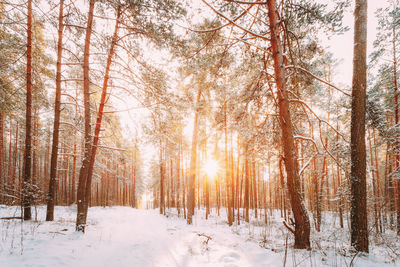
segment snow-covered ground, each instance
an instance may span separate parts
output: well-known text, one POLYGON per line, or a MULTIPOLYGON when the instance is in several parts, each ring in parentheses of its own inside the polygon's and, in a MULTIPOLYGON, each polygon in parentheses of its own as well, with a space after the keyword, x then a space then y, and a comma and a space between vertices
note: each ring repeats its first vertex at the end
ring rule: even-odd
MULTIPOLYGON (((167 217, 159 215, 157 210, 138 210, 126 207, 90 208, 89 213, 88 226, 85 234, 74 232, 74 224, 76 213, 76 206, 56 207, 56 220, 52 222, 45 222, 45 207, 37 207, 37 221, 26 222, 22 223, 18 220, 0 220, 0 266, 75 266, 109 266, 113 267, 124 266, 136 266, 140 267, 153 266, 219 266, 292 266, 350 266, 351 262, 358 266, 397 266, 400 261, 394 262, 399 245, 398 240, 391 241, 390 245, 372 246, 370 256, 354 257, 348 251, 346 231, 338 231, 331 219, 332 229, 319 233, 313 233, 313 251, 295 250, 291 248, 292 237, 283 226, 277 213, 270 218, 267 227, 256 221, 250 224, 244 223, 230 227, 226 225, 225 217, 212 216, 206 221, 203 214, 198 214, 193 225, 188 226, 183 218, 178 218, 172 211, 167 217)), ((19 208, 0 206, 0 217, 18 216, 19 208)))

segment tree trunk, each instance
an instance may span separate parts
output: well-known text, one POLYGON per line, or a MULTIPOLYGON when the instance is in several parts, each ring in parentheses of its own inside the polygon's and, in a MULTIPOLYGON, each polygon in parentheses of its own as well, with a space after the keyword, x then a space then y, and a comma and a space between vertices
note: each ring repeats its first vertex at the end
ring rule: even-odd
MULTIPOLYGON (((4 167, 5 155, 5 153, 4 148, 5 150, 4 143, 4 114, 1 110, 0 113, 0 193, 5 193, 5 187, 6 183, 4 167)), ((2 194, 0 197, 0 203, 3 204, 4 202, 4 197, 2 194)))
POLYGON ((354 45, 353 68, 352 93, 351 134, 351 175, 350 179, 351 189, 351 244, 356 251, 368 252, 367 204, 366 197, 366 155, 365 132, 366 96, 366 63, 367 29, 367 0, 355 0, 355 10, 354 14, 355 18, 354 29, 354 45))
POLYGON ((235 217, 235 177, 234 168, 233 149, 233 137, 231 133, 230 144, 230 171, 231 189, 231 222, 234 223, 235 217))
POLYGON ((253 172, 252 179, 252 189, 254 214, 256 219, 258 219, 258 199, 257 195, 258 189, 257 178, 258 180, 257 170, 255 162, 255 160, 253 157, 252 164, 252 174, 253 172))
POLYGON ((240 149, 239 134, 237 137, 237 157, 236 176, 236 193, 235 191, 236 197, 236 203, 237 213, 236 211, 237 217, 237 222, 239 226, 240 224, 240 201, 241 195, 239 192, 240 182, 239 184, 240 168, 240 149))
MULTIPOLYGON (((109 77, 115 46, 117 42, 118 36, 119 20, 121 12, 121 8, 122 7, 118 6, 114 31, 107 60, 103 82, 102 91, 99 108, 97 115, 96 125, 95 126, 93 143, 91 147, 90 160, 88 168, 86 182, 85 197, 86 201, 89 201, 91 194, 91 188, 93 171, 96 154, 99 140, 99 135, 100 133, 104 107, 106 102, 107 93, 109 77)), ((87 213, 88 209, 88 205, 85 205, 84 216, 85 216, 84 221, 86 222, 87 213)))
MULTIPOLYGON (((397 69, 396 37, 396 27, 394 26, 396 22, 393 22, 392 31, 393 41, 392 39, 393 51, 393 80, 394 88, 393 86, 394 94, 394 106, 395 124, 398 128, 399 118, 398 95, 397 69)), ((400 148, 399 137, 398 134, 395 138, 395 147, 394 151, 395 171, 399 173, 400 161, 400 148)), ((397 235, 400 235, 400 183, 397 179, 396 185, 397 183, 397 235)))
POLYGON ((16 181, 16 173, 17 169, 18 153, 19 133, 19 125, 17 121, 16 125, 15 138, 14 143, 14 147, 12 159, 11 178, 11 190, 12 188, 13 192, 17 192, 14 190, 18 189, 18 187, 16 181))
POLYGON ((165 188, 164 190, 165 180, 164 171, 163 146, 161 139, 160 141, 160 146, 159 159, 160 177, 160 206, 159 208, 160 214, 165 214, 165 188))
POLYGON ((9 127, 9 143, 8 160, 8 174, 7 185, 11 187, 13 184, 11 183, 12 169, 12 118, 13 117, 9 116, 9 122, 10 120, 9 127))
POLYGON ((227 112, 226 108, 227 104, 225 100, 224 105, 224 157, 225 177, 226 186, 227 206, 227 215, 228 225, 231 226, 233 222, 232 223, 232 218, 231 211, 232 211, 231 207, 231 203, 229 195, 230 177, 229 170, 230 170, 228 162, 228 144, 227 139, 228 141, 227 130, 227 112))
POLYGON ((181 188, 180 190, 181 184, 181 166, 182 148, 182 126, 180 129, 180 134, 178 148, 178 154, 176 171, 177 175, 177 187, 176 192, 177 190, 176 199, 176 205, 178 216, 179 218, 180 216, 180 194, 181 188))
POLYGON ((137 207, 136 200, 136 184, 137 160, 137 155, 136 157, 137 150, 136 143, 134 147, 134 148, 133 169, 133 181, 132 198, 132 205, 135 209, 137 207))
POLYGON ((277 90, 277 95, 279 111, 279 117, 282 134, 282 140, 284 156, 284 161, 287 174, 287 182, 293 213, 295 220, 295 230, 294 228, 295 242, 294 247, 301 249, 310 249, 310 224, 307 212, 303 202, 300 190, 300 186, 297 157, 295 146, 293 128, 289 107, 288 93, 286 87, 286 76, 279 32, 280 25, 278 20, 275 0, 271 0, 267 2, 268 12, 271 41, 270 40, 274 63, 275 79, 277 90))
POLYGON ((373 193, 373 197, 374 217, 374 223, 376 234, 378 234, 379 233, 378 212, 377 202, 378 198, 377 199, 376 179, 376 174, 375 176, 376 170, 372 169, 374 168, 374 158, 371 139, 372 139, 371 131, 368 131, 368 138, 370 157, 370 169, 372 181, 373 193))
POLYGON ((380 180, 379 167, 379 163, 377 149, 377 144, 375 138, 375 131, 373 128, 372 133, 373 131, 374 152, 375 163, 376 177, 376 188, 377 198, 376 202, 378 207, 378 222, 380 227, 380 231, 382 234, 382 229, 381 210, 382 210, 381 205, 381 199, 380 194, 381 196, 380 189, 380 180))
POLYGON ((90 161, 91 153, 91 125, 90 102, 90 91, 89 93, 90 85, 89 69, 90 45, 92 31, 94 7, 96 0, 90 0, 89 6, 88 19, 87 23, 85 40, 83 64, 83 78, 84 112, 84 149, 82 163, 79 174, 79 178, 77 194, 77 209, 76 230, 84 232, 85 228, 87 214, 86 213, 88 205, 89 199, 86 198, 86 189, 89 165, 90 161))
POLYGON ((250 178, 249 167, 248 150, 248 146, 249 145, 245 144, 245 157, 244 162, 245 166, 245 170, 244 189, 244 201, 243 201, 245 213, 245 220, 248 224, 249 222, 249 182, 250 178))
POLYGON ((190 165, 190 169, 188 185, 187 210, 188 208, 187 217, 187 224, 192 224, 192 216, 194 215, 195 201, 196 170, 197 160, 197 147, 198 129, 198 125, 199 109, 201 94, 202 91, 199 87, 196 100, 195 113, 193 130, 192 141, 191 156, 190 165))
POLYGON ((47 206, 46 221, 54 221, 54 201, 56 185, 57 173, 57 162, 58 154, 59 134, 60 118, 61 108, 61 69, 62 59, 63 37, 63 31, 64 27, 63 18, 64 18, 63 11, 64 0, 60 0, 59 14, 58 37, 57 53, 56 74, 56 92, 54 114, 53 134, 52 147, 50 166, 50 174, 49 189, 47 197, 47 206))
POLYGON ((31 161, 32 139, 31 126, 32 128, 32 0, 28 0, 27 30, 27 58, 26 89, 26 127, 25 131, 26 137, 25 137, 24 170, 23 195, 24 220, 30 220, 32 215, 31 214, 31 194, 30 190, 31 176, 31 161))
POLYGON ((71 190, 71 198, 70 204, 76 203, 76 162, 77 146, 75 140, 74 141, 73 159, 72 169, 72 173, 71 190))

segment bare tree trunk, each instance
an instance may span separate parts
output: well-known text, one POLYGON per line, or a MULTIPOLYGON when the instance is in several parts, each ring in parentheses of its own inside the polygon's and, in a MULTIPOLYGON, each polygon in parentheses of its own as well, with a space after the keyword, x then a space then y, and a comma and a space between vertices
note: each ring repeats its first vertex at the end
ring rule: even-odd
POLYGON ((236 176, 236 199, 237 217, 237 222, 239 226, 240 224, 240 203, 241 195, 239 190, 240 184, 239 180, 240 172, 240 149, 239 134, 237 137, 237 157, 236 176))
MULTIPOLYGON (((31 186, 32 186, 31 190, 35 190, 36 185, 37 181, 37 175, 38 147, 38 142, 39 134, 38 132, 39 126, 38 107, 34 105, 33 110, 33 128, 32 149, 32 168, 31 173, 32 171, 31 178, 31 186)), ((36 98, 32 99, 35 103, 36 98)), ((33 199, 35 197, 32 195, 33 199)), ((31 193, 34 194, 34 191, 31 193)), ((31 200, 34 201, 34 199, 31 200)))
POLYGON ((378 207, 378 221, 380 228, 380 232, 382 232, 382 228, 381 211, 381 204, 380 189, 381 191, 380 184, 379 163, 379 162, 377 150, 377 146, 375 138, 375 131, 373 128, 373 134, 374 150, 375 165, 376 175, 376 188, 377 198, 376 202, 378 207))
POLYGON ((63 38, 63 34, 64 24, 63 20, 64 16, 63 14, 64 0, 60 0, 59 14, 58 37, 57 53, 56 74, 56 92, 54 113, 53 136, 52 145, 52 149, 50 167, 50 176, 49 189, 47 197, 47 206, 46 221, 54 221, 54 199, 56 186, 57 172, 57 160, 58 156, 59 134, 60 119, 61 107, 61 68, 62 60, 63 38))
POLYGON ((252 164, 252 168, 253 172, 252 179, 252 185, 253 204, 255 217, 257 220, 258 216, 258 202, 257 191, 258 193, 257 186, 257 176, 258 178, 257 171, 255 161, 255 160, 253 157, 252 164))
POLYGON ((198 128, 198 124, 199 110, 200 100, 202 91, 199 87, 196 100, 195 113, 193 130, 192 143, 191 153, 189 181, 188 182, 188 187, 187 210, 188 208, 187 217, 187 224, 192 224, 192 216, 194 215, 195 201, 196 170, 197 160, 197 150, 198 128))
POLYGON ((135 208, 137 207, 136 200, 136 182, 137 164, 137 155, 136 157, 137 150, 136 143, 134 147, 134 148, 133 169, 133 190, 132 188, 133 207, 135 208))
MULTIPOLYGON (((395 125, 398 125, 399 121, 399 117, 398 96, 398 91, 397 72, 397 68, 396 37, 396 27, 394 26, 396 22, 393 22, 392 31, 393 38, 392 42, 393 48, 393 80, 394 88, 393 86, 394 94, 394 109, 395 121, 395 125)), ((399 173, 400 161, 400 149, 399 136, 395 136, 395 147, 394 151, 395 171, 399 173)), ((397 235, 400 235, 400 183, 397 179, 396 185, 397 183, 397 235)))
POLYGON ((11 184, 12 168, 12 118, 13 117, 9 116, 10 123, 9 124, 9 143, 8 160, 8 178, 7 185, 9 186, 13 186, 12 182, 11 184))
POLYGON ((321 221, 322 215, 321 217, 320 188, 320 183, 318 179, 318 176, 316 162, 315 156, 312 161, 313 163, 313 167, 312 176, 311 180, 314 185, 313 203, 314 213, 314 217, 315 228, 317 232, 320 232, 320 227, 321 221))
POLYGON ((177 165, 176 169, 177 177, 177 187, 176 192, 177 190, 176 199, 176 205, 178 216, 179 218, 181 210, 180 209, 180 204, 181 178, 181 167, 182 149, 182 128, 181 126, 180 131, 179 143, 178 146, 179 146, 178 151, 177 165))
POLYGON ((245 166, 245 170, 244 189, 244 202, 245 216, 245 220, 248 224, 249 220, 249 185, 250 175, 249 171, 250 167, 249 168, 248 150, 248 146, 249 145, 245 144, 245 157, 244 161, 245 166))
POLYGON ((186 167, 185 169, 183 165, 182 171, 182 182, 183 180, 182 189, 183 189, 182 196, 182 202, 184 215, 184 219, 188 218, 187 217, 186 197, 187 179, 187 164, 184 164, 185 163, 184 154, 182 160, 184 165, 186 165, 186 167))
POLYGON ((366 96, 366 63, 367 29, 367 0, 355 0, 355 10, 354 14, 355 18, 354 29, 354 46, 353 69, 352 94, 351 135, 351 175, 350 179, 351 189, 351 244, 356 251, 368 252, 368 239, 367 216, 366 185, 366 155, 365 132, 366 96))
POLYGON ((72 173, 71 190, 71 198, 70 204, 76 203, 76 162, 77 146, 75 140, 74 141, 73 159, 72 169, 72 173))
POLYGON ((225 177, 226 186, 227 204, 227 215, 228 225, 231 226, 233 222, 232 223, 232 218, 231 211, 232 211, 231 207, 231 203, 229 195, 230 176, 229 171, 230 170, 228 162, 228 149, 227 122, 227 113, 226 106, 227 104, 225 100, 224 105, 224 157, 225 177))
POLYGON ((11 178, 11 186, 13 190, 19 189, 18 188, 16 181, 17 162, 18 158, 18 151, 19 133, 19 125, 17 121, 14 142, 14 147, 12 159, 11 178))
POLYGON ((24 216, 24 220, 30 220, 32 215, 31 214, 31 194, 30 190, 31 176, 31 165, 32 135, 31 131, 32 123, 32 0, 28 0, 27 32, 27 59, 26 90, 26 127, 25 131, 26 136, 25 138, 24 167, 23 198, 24 216))
POLYGON ((231 190, 231 222, 234 223, 235 217, 235 183, 234 168, 233 149, 233 137, 231 133, 230 142, 230 172, 231 190))
POLYGON ((96 0, 90 0, 89 7, 88 18, 86 30, 84 53, 83 66, 83 81, 84 103, 84 121, 85 125, 84 142, 85 143, 84 148, 82 163, 79 174, 79 178, 77 194, 77 209, 76 230, 84 232, 85 228, 87 214, 86 213, 88 205, 89 199, 86 199, 86 194, 88 171, 90 162, 92 141, 91 134, 91 125, 90 102, 90 91, 89 93, 90 85, 89 69, 90 45, 92 31, 94 7, 96 0))
MULTIPOLYGON (((5 150, 4 143, 4 114, 1 110, 0 112, 0 194, 3 193, 5 193, 5 187, 6 183, 4 167, 5 155, 5 153, 4 148, 5 150)), ((2 194, 0 197, 0 203, 4 203, 4 198, 2 194)))
POLYGON ((163 146, 161 139, 160 142, 160 146, 159 159, 160 177, 160 206, 159 208, 160 214, 165 214, 165 188, 164 190, 165 182, 165 178, 164 173, 165 173, 164 169, 163 146))
MULTIPOLYGON (((106 101, 108 85, 110 69, 111 69, 112 59, 114 54, 115 46, 117 43, 118 35, 119 21, 121 13, 121 8, 122 7, 118 6, 114 31, 108 55, 102 87, 102 91, 99 108, 97 115, 96 125, 95 126, 93 143, 91 147, 90 160, 88 168, 86 182, 85 197, 86 201, 89 201, 91 194, 91 188, 93 171, 96 154, 99 140, 99 134, 100 134, 103 112, 106 101)), ((84 215, 85 217, 84 221, 86 222, 87 213, 88 209, 88 205, 85 205, 84 215)))
POLYGON ((379 233, 378 212, 377 202, 378 198, 377 199, 376 178, 376 174, 375 176, 376 170, 372 169, 374 168, 374 158, 371 139, 372 139, 371 131, 368 131, 368 140, 370 156, 370 169, 372 181, 373 193, 373 197, 374 217, 374 224, 376 232, 377 235, 379 233))
POLYGON ((300 190, 299 171, 294 139, 293 128, 289 107, 288 93, 286 87, 286 79, 285 68, 280 39, 279 34, 279 30, 280 24, 278 20, 275 0, 271 0, 267 2, 271 41, 271 46, 274 62, 275 79, 277 90, 277 95, 279 110, 279 116, 282 134, 282 140, 284 156, 284 160, 287 176, 287 182, 293 213, 295 220, 295 227, 294 231, 295 241, 294 247, 301 249, 310 249, 310 224, 307 212, 303 202, 300 190))

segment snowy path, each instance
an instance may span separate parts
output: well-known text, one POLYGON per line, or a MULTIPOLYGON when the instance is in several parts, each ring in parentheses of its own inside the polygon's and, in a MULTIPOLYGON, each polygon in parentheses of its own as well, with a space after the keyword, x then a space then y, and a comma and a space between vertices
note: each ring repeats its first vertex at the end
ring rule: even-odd
MULTIPOLYGON (((138 210, 126 207, 90 208, 87 231, 83 234, 74 232, 76 207, 56 207, 56 222, 45 222, 45 207, 38 207, 38 222, 26 222, 22 224, 17 220, 0 220, 0 267, 56 267, 60 266, 83 267, 192 267, 197 266, 206 267, 210 266, 221 267, 284 266, 286 229, 282 225, 279 214, 274 218, 270 218, 268 227, 262 223, 257 227, 257 222, 228 227, 224 216, 220 217, 213 216, 208 220, 204 220, 202 215, 194 217, 194 225, 187 225, 186 221, 174 215, 167 218, 158 214, 157 210, 138 210), (266 248, 259 247, 262 242, 266 248)), ((315 247, 336 245, 348 255, 344 256, 331 249, 295 250, 289 247, 286 256, 286 266, 349 266, 353 256, 344 249, 348 241, 347 232, 339 232, 334 228, 331 232, 313 233, 315 247), (323 243, 334 235, 342 233, 347 235, 334 239, 334 243, 323 243)), ((387 255, 391 251, 383 247, 374 247, 375 255, 359 258, 355 262, 355 266, 400 266, 400 261, 392 262, 387 255)), ((0 206, 0 217, 18 216, 19 208, 0 206)))
MULTIPOLYGON (((0 248, 0 266, 110 266, 114 267, 121 266, 180 266, 261 266, 282 265, 279 254, 274 257, 266 257, 266 250, 261 248, 254 242, 244 242, 242 237, 235 234, 226 226, 210 222, 200 225, 188 226, 183 219, 166 218, 160 215, 154 210, 137 210, 122 207, 102 208, 92 208, 89 212, 89 225, 84 235, 74 232, 73 222, 75 217, 75 210, 71 207, 64 208, 58 207, 56 216, 64 218, 53 222, 28 223, 23 226, 24 240, 20 239, 21 226, 19 223, 3 222, 2 229, 6 229, 8 224, 8 234, 2 233, 3 242, 0 248), (207 244, 207 236, 211 237, 207 244), (21 256, 21 247, 24 251, 21 256)), ((44 218, 43 209, 39 209, 39 218, 44 218)))

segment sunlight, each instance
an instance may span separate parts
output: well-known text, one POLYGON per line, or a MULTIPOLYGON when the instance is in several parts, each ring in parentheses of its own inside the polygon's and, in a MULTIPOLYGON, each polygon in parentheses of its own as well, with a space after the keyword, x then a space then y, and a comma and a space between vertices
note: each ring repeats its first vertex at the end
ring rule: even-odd
POLYGON ((218 163, 219 162, 212 158, 209 158, 204 164, 202 169, 204 173, 208 175, 209 178, 214 178, 218 173, 220 169, 220 167, 218 163))
POLYGON ((142 194, 141 201, 141 207, 139 208, 148 209, 151 207, 152 200, 153 202, 153 197, 151 193, 146 191, 146 192, 142 194))
POLYGON ((183 135, 186 139, 187 140, 191 140, 193 135, 193 116, 190 116, 189 120, 188 118, 188 121, 183 128, 183 135))

